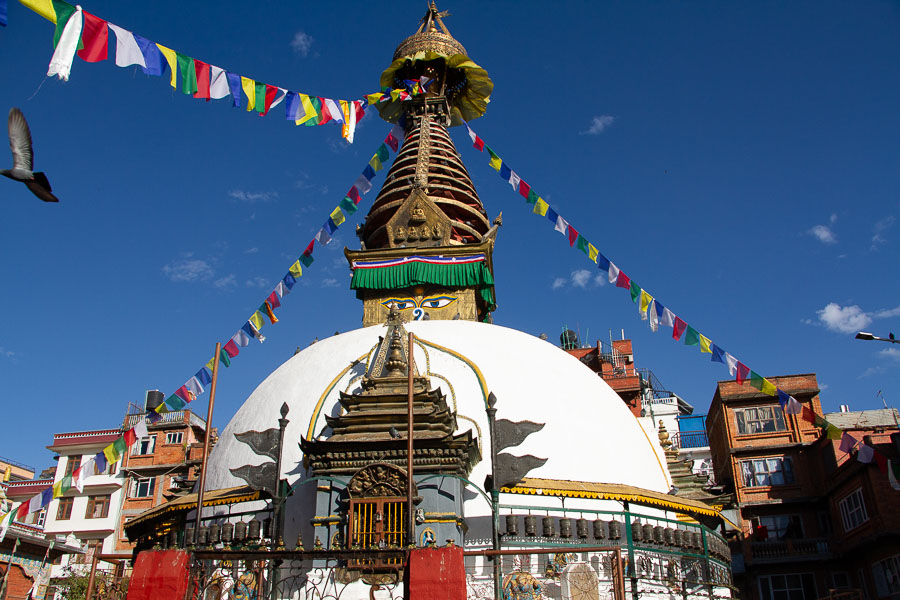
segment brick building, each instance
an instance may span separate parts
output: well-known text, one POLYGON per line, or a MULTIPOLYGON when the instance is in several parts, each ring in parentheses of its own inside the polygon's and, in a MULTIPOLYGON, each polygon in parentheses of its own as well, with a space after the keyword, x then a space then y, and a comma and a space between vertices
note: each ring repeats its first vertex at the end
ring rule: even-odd
MULTIPOLYGON (((133 544, 128 541, 124 528, 125 523, 136 516, 190 490, 199 473, 201 465, 206 426, 205 420, 188 410, 166 412, 156 424, 148 424, 148 436, 137 441, 123 459, 124 488, 125 492, 116 530, 115 553, 131 555, 133 544)), ((145 418, 145 413, 127 415, 123 428, 128 429, 140 419, 145 418)))
POLYGON ((58 562, 63 554, 82 552, 79 547, 67 544, 64 538, 46 535, 42 527, 14 522, 9 528, 4 538, 0 543, 0 598, 7 600, 42 600, 49 596, 47 592, 51 576, 52 565, 58 562))
MULTIPOLYGON (((741 532, 733 546, 735 581, 745 598, 764 600, 810 600, 827 595, 830 590, 856 590, 865 598, 883 598, 900 591, 900 519, 896 514, 900 493, 890 488, 887 477, 876 464, 859 463, 854 450, 850 455, 839 450, 839 441, 826 439, 821 429, 795 415, 784 415, 777 399, 734 381, 719 382, 707 416, 707 429, 714 469, 719 483, 732 494, 741 532), (894 584, 887 581, 896 573, 894 584)), ((887 411, 873 411, 887 413, 874 420, 860 419, 861 413, 840 413, 825 415, 825 419, 861 439, 867 435, 881 455, 897 458, 889 436, 898 431, 887 411), (856 429, 846 426, 852 421, 856 429)), ((822 416, 818 384, 814 373, 767 378, 816 414, 822 416)))
POLYGON ((571 330, 563 334, 562 346, 564 350, 600 375, 604 380, 622 399, 635 417, 645 416, 646 411, 643 400, 645 384, 641 375, 635 366, 631 339, 614 340, 605 347, 599 340, 596 346, 581 347, 571 330), (566 339, 566 333, 572 334, 566 339))

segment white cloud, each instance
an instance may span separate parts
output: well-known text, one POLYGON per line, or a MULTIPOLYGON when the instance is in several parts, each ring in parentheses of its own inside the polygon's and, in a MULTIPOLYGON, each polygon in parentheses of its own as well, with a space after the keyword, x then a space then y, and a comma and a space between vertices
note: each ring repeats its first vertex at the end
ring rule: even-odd
POLYGON ((875 312, 871 314, 875 318, 889 318, 893 317, 900 316, 900 306, 892 309, 883 309, 875 312))
POLYGON ((259 248, 257 247, 252 247, 244 251, 245 254, 254 254, 259 252, 259 248))
POLYGON ((599 116, 594 116, 588 129, 579 133, 582 135, 598 135, 612 125, 615 120, 615 117, 608 115, 601 115, 599 116))
POLYGON ((879 246, 887 242, 887 240, 883 235, 887 230, 891 228, 895 221, 895 216, 888 216, 875 223, 873 227, 874 234, 871 241, 872 242, 870 250, 877 250, 879 246))
POLYGON ((891 348, 882 349, 878 354, 883 357, 895 361, 900 362, 900 349, 893 347, 889 347, 891 348))
POLYGON ((334 288, 338 287, 338 280, 334 278, 327 278, 322 281, 322 287, 327 288, 334 288))
POLYGON ((236 276, 234 274, 230 274, 226 276, 218 279, 213 282, 213 284, 216 288, 223 289, 230 289, 236 286, 237 284, 236 276))
POLYGON ((842 333, 852 333, 860 331, 873 322, 871 316, 862 310, 859 306, 855 305, 843 307, 835 303, 829 303, 822 309, 817 312, 820 322, 826 326, 830 330, 842 333))
POLYGON ((10 359, 14 358, 17 354, 17 353, 7 349, 3 347, 0 347, 0 358, 10 358, 10 359))
POLYGON ((246 287, 254 287, 263 288, 268 286, 268 280, 262 277, 256 277, 248 279, 245 283, 246 287))
POLYGON ((309 54, 314 40, 315 39, 301 30, 295 33, 290 45, 294 52, 294 53, 303 58, 307 57, 309 54))
POLYGON ((579 269, 572 272, 568 278, 564 277, 556 277, 550 287, 554 290, 569 286, 577 288, 585 289, 590 285, 595 286, 603 285, 605 282, 602 276, 594 276, 593 271, 586 269, 579 269))
POLYGON ((213 277, 213 270, 209 263, 203 260, 186 258, 181 260, 171 262, 162 268, 163 273, 173 282, 185 282, 204 281, 213 277))
POLYGON ((816 225, 807 231, 809 234, 814 236, 821 242, 825 244, 833 244, 837 242, 837 239, 834 233, 829 226, 823 225, 816 225))
POLYGON ((247 203, 257 203, 274 201, 278 196, 278 192, 250 192, 248 191, 235 189, 228 192, 228 196, 236 200, 247 203))

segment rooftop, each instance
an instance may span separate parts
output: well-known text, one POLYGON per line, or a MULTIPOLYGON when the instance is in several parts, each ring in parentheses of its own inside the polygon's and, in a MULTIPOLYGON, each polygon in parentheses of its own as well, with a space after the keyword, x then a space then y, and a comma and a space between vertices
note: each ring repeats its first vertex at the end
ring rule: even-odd
POLYGON ((46 448, 55 451, 61 448, 76 446, 85 446, 98 445, 103 446, 116 440, 121 434, 121 429, 106 429, 102 430, 93 430, 54 434, 54 440, 52 445, 46 448))
POLYGON ((850 429, 897 428, 897 423, 900 422, 900 413, 895 409, 875 409, 869 410, 845 412, 827 413, 824 418, 830 423, 843 430, 850 429))

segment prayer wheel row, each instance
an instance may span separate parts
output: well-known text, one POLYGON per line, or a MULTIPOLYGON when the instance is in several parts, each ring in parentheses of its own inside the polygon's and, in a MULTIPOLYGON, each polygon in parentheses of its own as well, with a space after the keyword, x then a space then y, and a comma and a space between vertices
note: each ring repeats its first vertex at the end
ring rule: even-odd
MULTIPOLYGON (((592 532, 594 540, 619 540, 623 532, 623 524, 619 521, 614 520, 609 522, 599 519, 589 521, 583 518, 575 519, 564 517, 556 519, 545 515, 541 520, 543 537, 573 538, 573 520, 575 525, 575 536, 583 540, 588 539, 592 532), (558 534, 556 523, 558 523, 558 534)), ((520 515, 509 514, 505 516, 506 526, 505 536, 519 536, 518 528, 520 515)), ((537 517, 533 515, 524 515, 524 535, 530 537, 537 536, 537 517)))
MULTIPOLYGON (((202 525, 197 536, 197 545, 201 546, 214 545, 220 543, 227 545, 238 544, 254 544, 259 542, 263 527, 262 522, 255 518, 248 522, 239 521, 235 524, 228 522, 221 525, 213 523, 208 526, 202 525)), ((184 534, 184 542, 186 546, 194 546, 195 534, 195 526, 190 524, 185 527, 184 534)), ((177 532, 173 530, 169 532, 168 541, 169 548, 177 545, 177 532)), ((266 518, 265 529, 269 530, 270 520, 266 518)))

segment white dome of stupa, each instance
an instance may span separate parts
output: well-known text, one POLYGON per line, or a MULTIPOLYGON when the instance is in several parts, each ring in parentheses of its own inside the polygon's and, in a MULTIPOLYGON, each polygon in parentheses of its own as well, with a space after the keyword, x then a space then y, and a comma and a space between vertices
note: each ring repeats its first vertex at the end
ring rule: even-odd
MULTIPOLYGON (((671 485, 660 446, 645 432, 617 394, 598 375, 558 347, 526 333, 495 325, 459 320, 431 320, 405 324, 418 340, 413 356, 418 372, 430 376, 432 387, 440 387, 451 409, 457 413, 458 433, 471 429, 480 442, 482 458, 468 478, 480 487, 490 470, 490 445, 486 405, 488 391, 497 397, 497 419, 545 423, 545 427, 506 452, 519 456, 529 454, 548 461, 529 473, 528 477, 603 483, 621 483, 665 494, 671 485)), ((374 326, 336 335, 309 346, 282 364, 258 386, 223 430, 209 460, 207 489, 221 489, 244 484, 228 470, 243 465, 258 465, 266 460, 234 437, 235 433, 277 427, 280 406, 286 402, 290 409, 284 444, 282 474, 293 486, 307 478, 298 442, 301 436, 310 439, 328 433, 324 415, 339 414, 339 391, 351 393, 360 388, 360 380, 386 327, 374 326)), ((315 485, 306 485, 287 501, 286 532, 307 527, 315 503, 310 501, 315 485)), ((467 517, 490 515, 490 507, 475 493, 466 495, 465 512, 467 517)))

